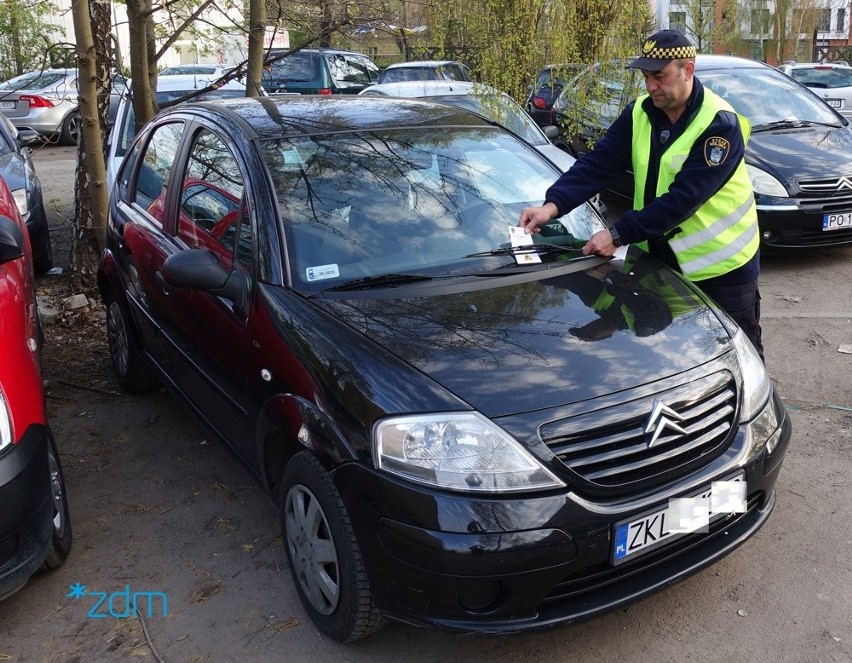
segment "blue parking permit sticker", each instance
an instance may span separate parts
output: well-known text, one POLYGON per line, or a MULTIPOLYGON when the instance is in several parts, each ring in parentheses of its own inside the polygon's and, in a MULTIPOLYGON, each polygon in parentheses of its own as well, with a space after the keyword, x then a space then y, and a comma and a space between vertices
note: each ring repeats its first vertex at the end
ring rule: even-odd
POLYGON ((339 272, 337 264, 329 264, 326 265, 310 267, 306 269, 306 277, 309 282, 339 277, 339 272))

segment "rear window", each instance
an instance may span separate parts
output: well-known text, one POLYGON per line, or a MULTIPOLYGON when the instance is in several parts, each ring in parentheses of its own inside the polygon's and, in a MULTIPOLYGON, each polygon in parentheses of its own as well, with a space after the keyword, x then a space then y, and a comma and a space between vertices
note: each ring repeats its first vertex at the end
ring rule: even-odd
POLYGON ((20 75, 0 84, 0 89, 14 90, 29 89, 43 89, 61 82, 66 78, 66 74, 62 72, 54 72, 46 71, 44 72, 32 72, 20 75))
POLYGON ((271 77, 280 82, 307 82, 320 77, 317 70, 318 59, 316 55, 312 53, 296 52, 281 60, 271 63, 271 77))
POLYGON ((799 69, 793 69, 791 73, 792 77, 808 87, 821 88, 829 88, 848 87, 852 86, 852 68, 803 68, 799 69))
POLYGON ((365 56, 356 54, 330 53, 325 55, 332 78, 336 81, 370 84, 377 81, 380 71, 375 63, 365 56))

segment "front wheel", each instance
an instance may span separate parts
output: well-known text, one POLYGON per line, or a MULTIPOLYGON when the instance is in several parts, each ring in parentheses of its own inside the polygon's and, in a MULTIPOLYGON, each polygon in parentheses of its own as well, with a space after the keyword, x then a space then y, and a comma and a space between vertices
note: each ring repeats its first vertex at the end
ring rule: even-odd
POLYGON ((65 488, 64 480, 58 453, 51 433, 48 445, 48 466, 50 481, 50 489, 53 511, 51 544, 41 570, 47 570, 57 568, 64 562, 70 551, 72 543, 72 533, 69 508, 65 488))
POLYGON ((358 545, 344 504, 331 479, 317 459, 310 452, 304 451, 296 455, 288 464, 283 477, 280 501, 281 523, 291 573, 302 603, 315 625, 328 636, 340 642, 349 642, 367 637, 381 629, 386 623, 375 607, 358 545))

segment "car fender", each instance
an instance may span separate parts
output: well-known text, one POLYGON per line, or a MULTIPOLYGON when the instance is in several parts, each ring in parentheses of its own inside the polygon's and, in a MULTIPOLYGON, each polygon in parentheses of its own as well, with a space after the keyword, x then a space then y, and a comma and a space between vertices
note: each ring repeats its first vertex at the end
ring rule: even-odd
POLYGON ((270 397, 264 404, 258 416, 257 433, 258 457, 261 461, 260 473, 264 484, 273 494, 277 494, 278 486, 287 463, 295 454, 304 449, 310 449, 329 472, 341 464, 357 460, 357 453, 335 422, 316 404, 294 394, 282 393, 270 397))

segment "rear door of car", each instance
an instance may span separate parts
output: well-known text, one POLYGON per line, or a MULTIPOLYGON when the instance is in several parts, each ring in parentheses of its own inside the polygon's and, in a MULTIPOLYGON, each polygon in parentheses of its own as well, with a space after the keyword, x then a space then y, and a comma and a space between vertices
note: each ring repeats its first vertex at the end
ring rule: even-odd
POLYGON ((215 130, 215 125, 203 126, 194 123, 185 125, 179 139, 169 125, 160 125, 155 129, 136 172, 136 192, 145 190, 145 169, 159 136, 167 142, 172 138, 183 146, 173 152, 173 164, 166 178, 167 189, 155 197, 148 195, 147 212, 135 211, 160 221, 159 225, 146 224, 145 229, 129 228, 124 231, 137 266, 142 294, 138 302, 143 318, 148 318, 149 340, 156 349, 158 361, 177 389, 200 415, 252 465, 257 464, 252 447, 252 427, 247 424, 251 407, 245 367, 251 354, 249 307, 200 290, 175 287, 167 283, 162 273, 164 262, 172 255, 194 248, 211 252, 227 271, 238 270, 250 284, 253 267, 253 235, 245 184, 246 167, 228 137, 215 130))

